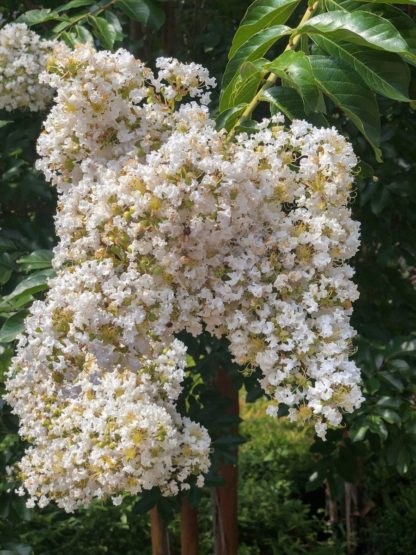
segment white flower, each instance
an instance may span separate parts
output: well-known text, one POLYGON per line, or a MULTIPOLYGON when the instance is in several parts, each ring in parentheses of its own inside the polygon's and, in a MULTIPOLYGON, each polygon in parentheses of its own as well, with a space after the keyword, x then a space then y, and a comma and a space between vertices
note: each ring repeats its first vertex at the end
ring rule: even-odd
POLYGON ((11 23, 3 27, 0 31, 0 108, 9 111, 20 109, 28 109, 32 111, 44 111, 53 99, 53 88, 39 82, 39 75, 46 69, 47 59, 57 41, 45 41, 38 35, 29 29, 25 23, 11 23))
POLYGON ((69 512, 95 498, 113 497, 117 501, 124 491, 134 493, 157 486, 168 496, 188 488, 191 476, 201 485, 209 464, 210 437, 204 428, 179 414, 176 407, 186 362, 186 348, 174 335, 185 330, 197 336, 204 329, 218 337, 227 336, 235 361, 250 370, 258 366, 262 372, 261 386, 275 403, 268 411, 276 415, 279 402, 288 405, 290 418, 302 422, 312 419, 321 438, 328 426, 339 426, 342 410, 351 411, 362 403, 359 370, 348 358, 355 331, 350 326, 351 303, 358 296, 347 261, 359 245, 358 225, 352 221, 348 204, 355 158, 348 142, 333 129, 318 129, 303 121, 284 129, 280 115, 261 123, 256 133, 229 142, 224 131, 217 131, 204 106, 192 99, 204 98, 205 88, 213 86, 206 70, 194 64, 186 65, 170 59, 156 62, 161 72, 157 76, 125 50, 112 54, 81 46, 73 52, 60 45, 52 62, 53 71, 41 80, 57 89, 56 104, 47 119, 37 147, 41 156, 38 166, 58 188, 59 200, 56 227, 60 240, 53 259, 58 276, 52 280, 45 301, 34 303, 8 379, 8 400, 21 421, 21 433, 32 445, 19 465, 24 484, 32 499, 54 499, 69 512))

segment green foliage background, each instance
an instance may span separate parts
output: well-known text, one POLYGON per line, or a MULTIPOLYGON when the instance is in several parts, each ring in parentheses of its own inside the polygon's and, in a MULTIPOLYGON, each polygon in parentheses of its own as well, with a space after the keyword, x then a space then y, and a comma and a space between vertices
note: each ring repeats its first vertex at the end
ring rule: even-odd
MULTIPOLYGON (((346 427, 330 433, 327 443, 314 439, 308 429, 300 430, 263 416, 262 405, 245 409, 241 435, 249 439, 240 449, 240 530, 242 555, 307 554, 319 555, 347 553, 345 509, 346 497, 351 483, 359 497, 354 526, 358 535, 352 543, 357 552, 369 555, 412 555, 416 514, 413 501, 416 452, 415 380, 416 374, 416 159, 416 117, 411 103, 399 104, 393 94, 378 83, 379 90, 370 93, 377 99, 380 121, 380 140, 370 145, 336 96, 326 95, 326 114, 311 108, 306 117, 322 116, 350 137, 361 160, 353 209, 362 226, 362 249, 354 261, 361 298, 355 305, 354 324, 359 333, 354 356, 362 368, 366 401, 358 412, 346 417, 346 427), (337 515, 329 526, 328 505, 337 506, 337 515), (374 149, 381 148, 384 163, 376 163, 374 149)), ((64 40, 93 40, 105 48, 124 46, 150 63, 161 53, 204 64, 221 81, 231 43, 249 2, 237 0, 184 1, 130 0, 94 3, 78 0, 61 5, 50 0, 35 6, 30 2, 2 2, 4 20, 33 9, 43 9, 25 16, 42 34, 59 33, 64 40)), ((42 296, 50 270, 50 250, 55 242, 53 223, 55 192, 34 168, 36 138, 41 129, 41 117, 29 113, 0 113, 0 383, 11 358, 14 338, 33 299, 42 296)), ((145 512, 155 501, 171 524, 173 551, 178 549, 177 501, 161 502, 156 491, 140 499, 127 499, 120 508, 99 504, 69 517, 54 507, 30 512, 10 490, 5 468, 20 456, 23 447, 16 433, 16 422, 5 404, 0 400, 0 555, 149 554, 149 529, 145 512)), ((279 46, 271 45, 271 61, 263 61, 264 51, 247 66, 244 58, 228 67, 226 79, 235 80, 231 95, 216 96, 214 110, 221 111, 223 124, 232 126, 253 94, 272 62, 281 82, 269 91, 254 115, 264 115, 268 104, 279 107, 290 118, 295 105, 306 111, 310 99, 302 97, 304 84, 285 78, 279 46), (289 103, 297 94, 297 104, 289 103)), ((189 377, 184 410, 193 411, 211 429, 215 440, 214 467, 207 484, 219 483, 214 468, 221 460, 233 460, 233 447, 243 441, 231 431, 235 421, 218 418, 223 401, 189 377)), ((214 374, 219 364, 226 364, 237 385, 245 385, 248 401, 255 401, 260 394, 253 378, 244 377, 228 360, 224 346, 205 337, 201 343, 188 342, 197 364, 191 371, 205 380, 214 374)), ((210 496, 208 488, 192 500, 200 506, 203 555, 213 552, 210 528, 210 496)), ((413 8, 374 2, 365 6, 375 13, 411 22, 413 8)), ((325 1, 326 10, 361 9, 364 3, 325 1)), ((410 85, 410 97, 414 98, 414 67, 398 78, 410 85)), ((315 31, 313 47, 337 48, 321 42, 315 31)), ((293 1, 294 17, 299 15, 298 3, 293 1)), ((408 30, 409 45, 416 32, 408 30)), ((239 53, 234 39, 234 57, 239 53)), ((272 0, 255 3, 272 4, 272 0)))

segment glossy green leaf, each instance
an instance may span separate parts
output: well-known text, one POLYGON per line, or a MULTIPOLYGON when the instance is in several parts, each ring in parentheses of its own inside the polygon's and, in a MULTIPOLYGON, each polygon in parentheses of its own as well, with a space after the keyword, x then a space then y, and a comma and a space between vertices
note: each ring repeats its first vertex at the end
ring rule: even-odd
POLYGON ((38 250, 34 251, 28 255, 20 258, 15 262, 23 267, 26 271, 50 268, 53 254, 51 250, 43 249, 38 250))
POLYGON ((115 41, 119 41, 123 40, 124 36, 122 26, 119 19, 116 14, 112 11, 110 10, 106 10, 104 15, 107 20, 112 27, 115 33, 115 41))
POLYGON ((381 371, 378 375, 383 378, 384 381, 386 382, 399 392, 403 392, 404 390, 404 385, 402 380, 395 375, 391 373, 386 371, 381 371))
POLYGON ((231 97, 232 105, 237 105, 243 103, 249 103, 255 95, 260 83, 262 80, 262 72, 257 72, 250 77, 245 79, 241 79, 241 80, 235 88, 231 97))
POLYGON ((291 87, 295 88, 301 97, 304 105, 306 114, 315 111, 321 111, 323 105, 322 98, 322 94, 315 80, 309 60, 303 51, 294 51, 290 50, 285 52, 273 61, 269 66, 269 70, 277 74, 280 78, 288 83, 291 87))
POLYGON ((234 125, 243 112, 247 104, 242 104, 225 110, 218 115, 216 119, 216 126, 218 130, 223 128, 229 131, 234 125))
POLYGON ((49 8, 38 9, 30 10, 26 12, 17 18, 16 22, 21 23, 25 23, 29 26, 37 25, 57 18, 58 14, 54 11, 49 8))
POLYGON ((110 50, 113 48, 114 44, 117 34, 114 28, 105 18, 101 17, 89 16, 89 20, 90 20, 101 43, 106 49, 110 50))
POLYGON ((33 273, 19 283, 16 287, 10 294, 5 297, 3 297, 2 302, 9 301, 18 297, 22 295, 31 295, 47 289, 47 280, 54 275, 53 270, 42 270, 33 273))
POLYGON ((221 94, 219 107, 221 111, 238 104, 248 102, 253 98, 263 77, 267 72, 266 65, 268 61, 262 58, 261 58, 252 62, 250 61, 244 62, 240 68, 228 85, 222 92, 221 94))
POLYGON ((402 36, 405 39, 411 50, 416 51, 416 25, 412 18, 407 15, 404 11, 391 5, 383 4, 371 4, 365 6, 366 10, 375 12, 387 19, 395 26, 402 36))
POLYGON ((352 442, 355 443, 359 441, 363 441, 368 431, 368 424, 360 424, 362 425, 357 425, 353 427, 350 431, 349 435, 352 442))
POLYGON ((228 57, 232 58, 237 50, 248 40, 257 33, 272 26, 284 24, 293 12, 301 0, 255 0, 249 7, 233 39, 228 57))
POLYGON ((363 9, 362 7, 362 3, 358 1, 352 0, 325 0, 325 7, 327 11, 335 11, 339 10, 349 12, 359 9, 363 9))
POLYGON ((57 7, 55 11, 59 13, 59 12, 66 11, 77 8, 88 6, 95 4, 94 0, 71 0, 71 1, 58 7, 57 7))
POLYGON ((314 76, 324 94, 328 96, 352 121, 373 147, 377 159, 381 162, 381 152, 378 147, 380 139, 380 117, 377 102, 375 96, 365 85, 361 80, 358 74, 342 61, 330 57, 314 55, 309 57, 314 76))
POLYGON ((81 25, 78 25, 74 26, 73 31, 74 32, 78 42, 90 44, 94 44, 94 39, 92 35, 89 31, 88 29, 81 25))
POLYGON ((303 102, 299 94, 294 89, 288 88, 284 88, 280 86, 276 86, 265 90, 260 99, 271 104, 271 110, 272 114, 279 112, 283 113, 289 120, 298 119, 303 119, 305 115, 304 112, 303 102))
POLYGON ((120 9, 130 18, 136 21, 146 24, 158 29, 162 26, 165 20, 165 13, 161 6, 151 0, 118 0, 114 6, 120 9))
POLYGON ((363 0, 366 2, 371 3, 390 4, 412 5, 416 5, 416 0, 363 0))
POLYGON ((410 81, 410 72, 407 65, 400 56, 391 53, 375 51, 361 46, 339 42, 325 36, 314 36, 313 39, 319 47, 335 58, 340 58, 354 69, 368 86, 377 93, 392 99, 400 101, 410 101, 408 94, 410 81))
POLYGON ((394 409, 399 409, 401 405, 401 401, 400 398, 388 396, 382 396, 377 402, 377 406, 382 407, 386 407, 394 409))
POLYGON ((384 408, 379 411, 380 416, 388 423, 391 424, 399 424, 401 423, 401 419, 399 414, 393 410, 392 409, 384 408))
POLYGON ((0 343, 8 343, 14 341, 19 333, 21 333, 24 327, 24 319, 27 313, 23 312, 12 316, 5 321, 0 329, 0 343))
POLYGON ((380 50, 390 52, 401 54, 410 54, 409 46, 394 25, 387 20, 373 13, 362 11, 347 12, 343 11, 333 11, 315 16, 298 28, 299 33, 316 34, 323 35, 336 41, 345 41, 366 46, 380 50))
POLYGON ((227 86, 244 62, 248 61, 252 61, 262 57, 272 46, 276 41, 290 33, 291 29, 284 25, 277 25, 254 35, 238 49, 228 63, 225 70, 222 83, 223 90, 227 86))
POLYGON ((263 93, 261 100, 268 102, 270 105, 272 114, 279 112, 283 113, 289 120, 301 119, 306 120, 315 125, 324 127, 328 125, 328 123, 324 115, 320 113, 312 113, 306 116, 302 99, 295 89, 287 87, 276 86, 268 89, 263 93))
POLYGON ((0 264, 0 285, 2 285, 6 284, 9 280, 13 272, 12 269, 5 267, 4 266, 0 264))
POLYGON ((67 20, 59 22, 57 25, 56 25, 53 27, 52 32, 56 34, 61 33, 66 29, 72 26, 72 22, 68 20, 67 20))
POLYGON ((366 417, 366 421, 369 426, 369 430, 373 433, 379 436, 381 440, 387 439, 388 435, 388 431, 385 425, 380 416, 372 414, 366 417))

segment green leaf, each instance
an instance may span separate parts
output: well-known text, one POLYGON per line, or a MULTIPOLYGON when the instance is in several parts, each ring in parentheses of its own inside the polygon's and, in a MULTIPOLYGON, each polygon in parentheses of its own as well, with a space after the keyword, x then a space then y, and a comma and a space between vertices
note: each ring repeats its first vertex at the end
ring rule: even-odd
POLYGON ((387 396, 382 396, 377 402, 377 406, 382 407, 386 407, 395 409, 399 409, 402 402, 401 399, 395 397, 387 396))
POLYGON ((92 35, 89 31, 88 29, 81 25, 75 25, 73 29, 74 32, 78 42, 83 43, 94 45, 94 39, 92 35))
POLYGON ((51 250, 44 249, 34 251, 26 256, 19 258, 16 262, 20 265, 24 266, 25 271, 29 271, 37 269, 41 269, 50 268, 53 254, 51 250))
POLYGON ((367 417, 367 420, 369 424, 369 430, 373 433, 379 436, 381 440, 386 440, 388 436, 388 431, 384 423, 379 416, 375 415, 371 415, 367 417))
POLYGON ((343 11, 332 11, 315 16, 298 28, 297 32, 311 35, 316 34, 323 35, 329 38, 333 38, 336 42, 343 41, 351 42, 384 51, 400 54, 411 54, 409 50, 409 46, 399 32, 390 21, 373 13, 362 11, 347 12, 343 11))
POLYGON ((0 128, 4 127, 10 124, 11 122, 12 124, 12 120, 0 120, 0 128))
POLYGON ((2 285, 6 284, 9 280, 13 272, 12 268, 6 267, 2 266, 4 265, 0 265, 0 285, 2 285))
POLYGON ((401 446, 401 447, 398 452, 396 458, 396 468, 399 474, 402 475, 406 474, 409 468, 409 465, 412 461, 410 454, 406 447, 407 446, 401 446))
POLYGON ((309 60, 305 53, 300 51, 286 51, 269 65, 269 70, 278 75, 282 80, 287 82, 291 87, 295 88, 301 97, 304 105, 306 114, 315 111, 321 111, 322 103, 322 94, 316 83, 309 60))
POLYGON ((233 39, 228 57, 232 58, 241 45, 251 38, 256 33, 272 26, 284 24, 293 12, 301 0, 256 0, 249 7, 233 39))
POLYGON ((291 29, 284 25, 278 25, 255 34, 238 49, 228 63, 225 70, 222 83, 222 87, 224 90, 235 74, 240 68, 245 61, 252 61, 262 57, 271 47, 276 41, 290 33, 291 29))
POLYGON ((366 388, 368 392, 372 395, 376 393, 379 390, 380 386, 381 385, 379 380, 376 379, 378 378, 372 377, 370 379, 366 381, 366 388))
POLYGON ((393 410, 386 408, 385 408, 378 411, 380 415, 387 423, 392 424, 399 424, 401 423, 401 419, 399 414, 393 410))
POLYGON ((362 425, 353 426, 349 432, 349 436, 352 442, 356 442, 363 441, 369 428, 368 424, 360 424, 362 425))
POLYGON ((52 32, 56 34, 60 33, 64 30, 72 25, 72 22, 68 20, 64 20, 66 21, 62 21, 53 27, 52 32))
POLYGON ((145 24, 150 25, 156 29, 159 29, 163 24, 165 20, 165 12, 159 5, 151 0, 119 0, 113 5, 120 9, 130 18, 134 20, 145 24))
POLYGON ((382 6, 384 17, 389 19, 389 20, 398 30, 409 46, 412 51, 416 50, 416 26, 414 20, 405 13, 400 9, 393 6, 387 5, 382 6))
POLYGON ((37 25, 57 18, 58 16, 57 12, 53 11, 49 8, 38 9, 30 10, 26 12, 17 18, 16 22, 21 23, 25 23, 29 26, 37 25))
POLYGON ((22 295, 31 295, 47 289, 47 280, 54 275, 54 270, 40 270, 42 271, 35 272, 20 282, 12 292, 8 295, 2 299, 2 303, 7 302, 13 300, 22 295))
POLYGON ((27 312, 21 312, 12 316, 5 321, 0 329, 0 343, 8 343, 14 341, 19 333, 23 330, 24 326, 24 320, 27 312))
POLYGON ((71 0, 71 1, 56 8, 55 11, 59 13, 63 11, 67 11, 73 9, 81 7, 93 5, 96 2, 93 0, 71 0))
POLYGON ((241 79, 236 85, 232 93, 231 98, 231 105, 237 105, 243 103, 249 103, 255 95, 263 76, 262 72, 257 72, 250 77, 245 79, 241 79))
POLYGON ((410 367, 409 363, 405 360, 401 359, 393 359, 389 361, 389 366, 400 371, 404 372, 409 371, 410 367))
POLYGON ((377 160, 381 162, 381 152, 378 146, 380 139, 380 117, 377 102, 375 96, 364 84, 356 72, 343 62, 330 57, 313 55, 309 57, 314 76, 321 89, 351 120, 372 146, 377 160))
POLYGON ((156 488, 151 489, 142 493, 138 502, 134 505, 132 510, 133 514, 144 514, 148 512, 152 508, 155 506, 160 498, 160 490, 156 488))
POLYGON ((395 389, 400 392, 404 392, 404 386, 403 382, 399 378, 392 374, 386 371, 382 371, 384 372, 379 372, 379 376, 383 378, 383 380, 393 387, 395 389))
POLYGON ((304 112, 302 99, 294 89, 288 88, 284 88, 280 86, 276 86, 265 90, 261 97, 262 100, 270 103, 273 108, 272 113, 281 112, 290 120, 297 119, 304 119, 304 112))
POLYGON ((242 104, 231 108, 229 108, 220 113, 216 118, 216 126, 218 130, 223 128, 229 131, 234 125, 243 112, 247 104, 242 104))
POLYGON ((296 91, 292 88, 276 86, 268 89, 261 95, 261 100, 268 102, 271 106, 271 113, 274 114, 281 111, 289 120, 293 120, 297 119, 306 120, 315 125, 324 127, 328 125, 328 122, 323 114, 315 113, 311 113, 307 117, 305 113, 302 99, 296 91))
POLYGON ((106 49, 110 50, 113 48, 116 38, 117 34, 114 28, 105 18, 101 17, 89 16, 88 20, 90 20, 101 43, 106 49))
POLYGON ((322 36, 314 36, 313 39, 315 43, 333 57, 341 59, 354 69, 368 86, 377 93, 392 99, 400 101, 410 101, 408 95, 410 80, 410 72, 407 64, 396 54, 375 51, 361 46, 337 42, 329 38, 322 36))
POLYGON ((105 15, 105 17, 113 29, 115 33, 115 41, 119 41, 123 40, 124 36, 122 26, 119 19, 115 13, 109 10, 106 10, 105 15))
POLYGON ((342 11, 351 12, 358 9, 363 9, 362 2, 357 1, 353 0, 325 0, 325 7, 327 11, 336 11, 340 10, 342 11))
POLYGON ((367 2, 372 3, 391 4, 411 5, 416 5, 416 0, 364 0, 367 2))
POLYGON ((402 9, 389 4, 365 3, 360 9, 380 16, 390 21, 400 33, 412 51, 416 51, 416 25, 412 18, 407 15, 402 9))
POLYGON ((251 101, 254 96, 263 77, 267 72, 265 65, 269 63, 266 59, 261 58, 253 62, 249 61, 243 63, 238 72, 231 81, 221 95, 219 109, 223 111, 232 106, 251 101))

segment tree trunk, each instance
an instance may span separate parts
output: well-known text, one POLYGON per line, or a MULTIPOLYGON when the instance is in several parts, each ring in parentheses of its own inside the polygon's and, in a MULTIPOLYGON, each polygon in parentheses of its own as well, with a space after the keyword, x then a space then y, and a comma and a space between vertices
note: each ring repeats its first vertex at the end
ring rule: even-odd
POLYGON ((170 551, 169 542, 168 532, 165 524, 158 511, 156 506, 150 510, 151 533, 152 551, 152 555, 170 555, 170 551))
POLYGON ((182 498, 181 517, 181 555, 198 555, 198 520, 197 509, 190 505, 188 497, 185 494, 182 498))
MULTIPOLYGON (((238 478, 238 470, 236 464, 221 464, 219 471, 224 480, 224 485, 216 488, 213 493, 213 516, 214 538, 214 551, 215 555, 237 555, 238 549, 238 529, 237 512, 238 498, 237 494, 238 478)), ((234 385, 231 378, 224 369, 220 369, 215 382, 218 392, 230 400, 230 406, 229 413, 238 416, 239 412, 239 403, 238 390, 234 385)), ((238 432, 238 428, 234 431, 238 432)))
POLYGON ((345 511, 346 529, 347 549, 348 555, 352 555, 356 552, 357 542, 357 518, 359 514, 358 505, 358 491, 357 484, 345 482, 344 486, 345 496, 345 511))

